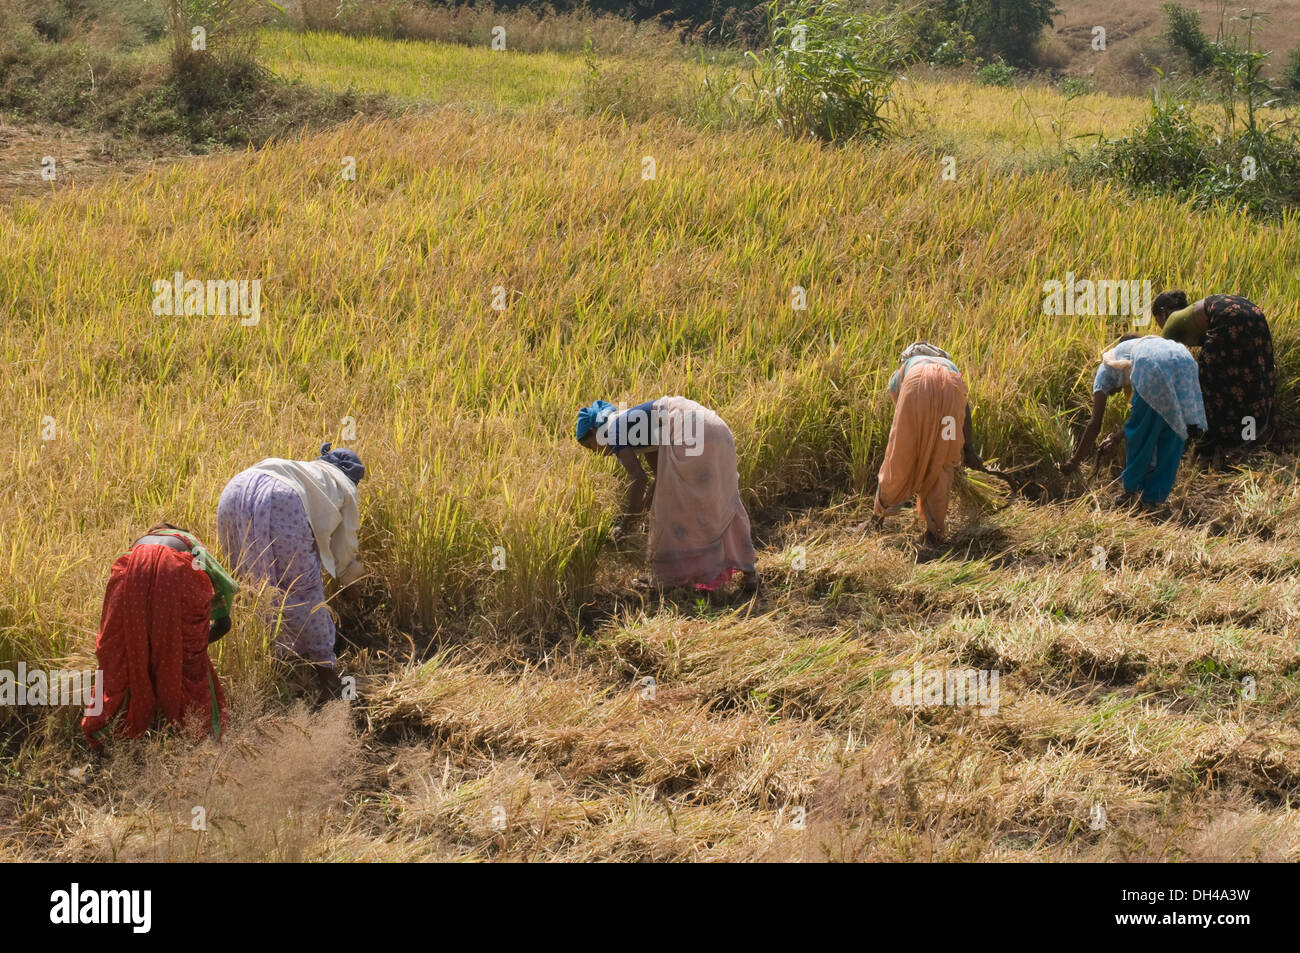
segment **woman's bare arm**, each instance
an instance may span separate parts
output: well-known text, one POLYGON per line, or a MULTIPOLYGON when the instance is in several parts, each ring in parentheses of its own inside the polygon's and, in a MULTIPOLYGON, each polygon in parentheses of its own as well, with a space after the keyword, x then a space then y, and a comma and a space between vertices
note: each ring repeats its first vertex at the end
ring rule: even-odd
POLYGON ((1081 462, 1093 449, 1102 426, 1108 394, 1103 391, 1095 391, 1093 395, 1092 415, 1087 426, 1079 438, 1077 446, 1073 456, 1059 467, 1062 473, 1068 474, 1078 469, 1081 462))
POLYGON ((974 469, 982 469, 985 465, 979 453, 975 450, 971 409, 969 403, 966 407, 963 428, 964 445, 963 450, 963 461, 965 466, 974 469))
POLYGON ((646 491, 649 481, 636 451, 630 448, 623 448, 617 452, 617 457, 627 473, 630 481, 627 490, 623 516, 619 524, 623 524, 629 518, 634 518, 644 512, 646 491))

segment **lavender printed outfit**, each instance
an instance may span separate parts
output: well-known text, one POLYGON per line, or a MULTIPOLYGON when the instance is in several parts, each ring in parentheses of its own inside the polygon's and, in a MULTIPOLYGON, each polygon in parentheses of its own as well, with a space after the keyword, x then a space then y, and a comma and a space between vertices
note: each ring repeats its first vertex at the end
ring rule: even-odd
POLYGON ((298 493, 289 485, 271 474, 249 470, 235 476, 221 494, 217 514, 218 534, 223 551, 234 556, 236 572, 266 581, 279 589, 267 621, 277 628, 276 651, 279 656, 297 655, 315 663, 334 665, 335 623, 325 603, 323 568, 315 536, 298 493))

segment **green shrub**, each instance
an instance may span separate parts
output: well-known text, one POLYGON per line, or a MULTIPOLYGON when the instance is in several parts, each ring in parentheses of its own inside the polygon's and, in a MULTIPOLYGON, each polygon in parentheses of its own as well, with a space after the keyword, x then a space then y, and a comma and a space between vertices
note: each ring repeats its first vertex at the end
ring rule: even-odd
POLYGON ((1300 48, 1291 53, 1283 70, 1281 78, 1283 89, 1293 96, 1300 95, 1300 48))
POLYGON ((975 59, 975 43, 973 35, 965 31, 957 24, 946 21, 941 21, 934 26, 930 37, 928 61, 938 66, 960 66, 975 59))
POLYGON ((1196 122, 1189 107, 1181 103, 1163 102, 1158 94, 1153 94, 1151 110, 1146 122, 1125 138, 1104 144, 1088 157, 1083 168, 1092 173, 1112 177, 1136 190, 1185 195, 1192 191, 1213 164, 1205 145, 1211 141, 1210 131, 1196 122))
POLYGON ((1201 73, 1210 69, 1213 64, 1214 54, 1213 49, 1214 45, 1201 28, 1199 13, 1182 6, 1175 2, 1167 2, 1164 7, 1168 22, 1165 36, 1172 47, 1186 58, 1193 72, 1201 73))
POLYGON ((1066 76, 1059 82, 1059 89, 1064 96, 1071 99, 1094 92, 1096 87, 1093 82, 1085 77, 1066 76))
POLYGON ((751 79, 754 89, 746 92, 789 136, 834 141, 856 138, 883 138, 891 125, 885 114, 898 73, 906 58, 904 32, 899 20, 884 14, 852 10, 833 0, 796 0, 783 4, 774 0, 768 8, 770 27, 768 46, 760 57, 750 54, 758 66, 751 79))
POLYGON ((975 61, 979 58, 999 59, 1021 67, 1033 67, 1044 28, 1050 26, 1057 9, 1053 0, 877 0, 872 6, 879 6, 908 25, 909 49, 916 58, 944 66, 954 66, 975 61))
POLYGON ((943 0, 941 8, 945 17, 973 36, 976 51, 984 58, 997 58, 1013 65, 1028 67, 1033 64, 1034 50, 1045 28, 1051 26, 1055 14, 1059 12, 1053 0, 943 0))
POLYGON ((975 38, 962 24, 948 17, 941 2, 914 3, 909 0, 894 0, 886 7, 905 27, 907 53, 911 59, 929 62, 938 66, 956 67, 975 60, 977 53, 975 38))
POLYGON ((1219 128, 1195 120, 1190 106, 1153 97, 1152 110, 1146 122, 1127 137, 1104 144, 1077 164, 1080 172, 1112 177, 1137 190, 1176 195, 1201 206, 1224 202, 1240 206, 1252 214, 1269 217, 1300 208, 1300 134, 1260 119, 1260 112, 1272 102, 1274 92, 1261 73, 1268 54, 1254 46, 1254 18, 1246 35, 1210 44, 1211 61, 1207 76, 1218 92, 1224 120, 1219 128))
POLYGON ((1007 87, 1013 85, 1017 70, 1014 66, 1001 62, 993 62, 981 67, 976 74, 978 80, 982 85, 1007 87))

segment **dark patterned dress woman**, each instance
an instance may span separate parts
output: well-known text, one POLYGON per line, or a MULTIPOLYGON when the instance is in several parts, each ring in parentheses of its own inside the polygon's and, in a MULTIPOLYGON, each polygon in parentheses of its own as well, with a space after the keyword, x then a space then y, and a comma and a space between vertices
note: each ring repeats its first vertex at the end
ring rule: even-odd
POLYGON ((1198 365, 1208 427, 1197 448, 1202 452, 1261 445, 1270 439, 1275 423, 1275 373, 1273 343, 1267 319, 1261 309, 1243 296, 1218 294, 1207 297, 1193 305, 1169 314, 1163 325, 1163 335, 1191 347, 1200 346, 1198 365))

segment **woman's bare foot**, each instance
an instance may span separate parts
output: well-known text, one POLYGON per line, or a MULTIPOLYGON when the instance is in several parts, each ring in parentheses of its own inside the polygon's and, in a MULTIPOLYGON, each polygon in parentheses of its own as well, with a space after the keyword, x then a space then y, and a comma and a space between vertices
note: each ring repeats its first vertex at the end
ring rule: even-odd
POLYGON ((880 532, 883 528, 885 519, 881 516, 873 516, 868 520, 850 526, 849 531, 853 533, 864 534, 869 531, 880 532))
POLYGON ((743 573, 742 581, 739 592, 744 595, 752 595, 758 593, 760 586, 759 574, 755 571, 743 573))
POLYGON ((649 594, 656 594, 661 598, 665 597, 666 588, 651 577, 649 576, 638 576, 633 579, 632 584, 633 588, 638 591, 649 594))
POLYGON ((323 703, 329 701, 341 699, 343 695, 343 683, 335 668, 327 665, 316 665, 312 667, 316 675, 320 692, 319 701, 323 703))

